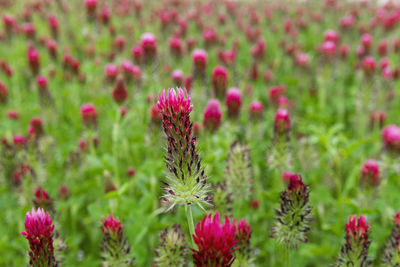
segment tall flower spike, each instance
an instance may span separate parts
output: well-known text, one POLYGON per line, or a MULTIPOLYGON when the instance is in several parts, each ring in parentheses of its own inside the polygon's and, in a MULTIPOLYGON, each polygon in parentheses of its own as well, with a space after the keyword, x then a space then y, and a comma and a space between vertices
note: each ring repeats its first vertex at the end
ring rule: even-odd
POLYGON ((338 259, 336 259, 335 267, 360 266, 364 267, 369 265, 373 262, 368 259, 368 249, 370 245, 369 236, 370 233, 369 224, 364 216, 360 216, 357 220, 357 215, 351 215, 348 222, 345 225, 346 238, 345 236, 346 243, 341 247, 340 255, 338 259))
POLYGON ((389 266, 391 267, 400 266, 400 246, 399 248, 400 242, 400 210, 399 210, 394 217, 393 223, 394 225, 391 233, 387 240, 383 250, 382 261, 383 266, 389 266))
POLYGON ((307 238, 306 233, 311 230, 309 224, 313 219, 311 213, 312 208, 309 203, 309 186, 304 184, 301 177, 298 173, 297 175, 292 175, 288 184, 287 190, 281 193, 281 201, 280 208, 276 210, 277 221, 276 226, 272 228, 272 237, 277 239, 279 243, 286 243, 286 247, 297 247, 299 242, 307 242, 307 238))
POLYGON ((181 225, 176 224, 171 227, 168 227, 160 233, 160 247, 156 251, 157 256, 155 260, 155 266, 160 267, 166 267, 173 266, 180 267, 187 266, 187 257, 188 251, 185 236, 181 229, 181 225))
POLYGON ((220 224, 220 217, 217 211, 212 219, 212 214, 206 215, 201 222, 196 225, 195 234, 193 237, 198 249, 198 250, 191 249, 193 252, 193 256, 194 264, 198 267, 214 266, 223 267, 230 267, 235 259, 234 252, 236 248, 237 240, 235 239, 236 229, 236 223, 234 219, 231 223, 226 216, 224 224, 220 224))
POLYGON ((231 146, 229 155, 227 160, 226 179, 227 191, 232 195, 233 201, 244 200, 249 200, 251 193, 251 184, 252 174, 249 150, 247 146, 241 144, 236 140, 231 146))
POLYGON ((29 257, 30 255, 30 266, 37 267, 42 267, 57 266, 54 256, 53 237, 54 226, 48 212, 46 212, 40 208, 35 211, 34 209, 26 214, 25 223, 25 232, 20 233, 28 240, 30 248, 29 257))
POLYGON ((102 257, 103 259, 102 266, 107 267, 122 266, 132 266, 134 259, 130 255, 130 247, 127 239, 123 234, 123 226, 118 218, 113 217, 112 213, 102 218, 102 224, 101 229, 104 235, 103 239, 102 252, 102 257))
POLYGON ((208 203, 209 199, 209 185, 206 184, 206 177, 204 169, 201 165, 201 160, 197 152, 196 145, 196 138, 192 133, 192 123, 190 120, 190 113, 193 108, 190 102, 190 98, 187 93, 186 89, 177 88, 177 89, 169 89, 160 93, 157 105, 162 117, 164 131, 167 137, 167 154, 165 160, 166 166, 168 170, 167 180, 162 188, 166 193, 163 198, 169 205, 168 210, 179 204, 184 205, 196 204, 202 208, 202 204, 208 203))

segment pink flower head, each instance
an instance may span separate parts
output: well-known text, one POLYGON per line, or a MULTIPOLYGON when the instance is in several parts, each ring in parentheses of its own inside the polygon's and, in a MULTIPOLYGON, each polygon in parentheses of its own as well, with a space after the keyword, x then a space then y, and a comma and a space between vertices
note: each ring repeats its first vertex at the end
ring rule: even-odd
POLYGON ((112 96, 114 100, 118 103, 121 103, 125 101, 128 96, 128 92, 123 76, 119 76, 116 83, 115 87, 112 92, 112 96))
POLYGON ((288 185, 295 175, 297 178, 297 174, 293 173, 289 171, 287 171, 282 174, 282 179, 285 184, 288 185))
POLYGON ((48 21, 52 34, 53 38, 56 38, 58 34, 58 30, 59 24, 57 17, 54 15, 50 15, 48 19, 48 21))
POLYGON ((13 16, 6 14, 4 14, 2 18, 3 20, 5 30, 7 34, 11 34, 13 28, 15 24, 15 18, 13 16))
POLYGON ((282 134, 286 134, 289 132, 290 128, 290 122, 289 113, 287 109, 283 109, 279 108, 277 111, 275 116, 274 129, 275 134, 282 135, 282 134))
POLYGON ((37 84, 38 86, 39 92, 44 93, 48 92, 48 81, 46 77, 42 76, 38 76, 36 79, 37 84))
POLYGON ((215 43, 217 39, 217 36, 215 30, 212 28, 208 28, 210 29, 205 29, 203 32, 203 38, 206 45, 211 45, 215 43))
POLYGON ((143 53, 145 62, 149 62, 153 59, 154 59, 157 53, 157 51, 156 38, 154 34, 150 33, 143 33, 141 37, 141 46, 143 50, 143 53))
POLYGON ((389 67, 389 60, 386 56, 384 59, 383 57, 380 61, 380 65, 379 63, 381 70, 383 70, 388 67, 389 67))
POLYGON ((378 185, 380 181, 379 180, 379 175, 380 173, 379 166, 378 162, 372 159, 368 159, 363 165, 361 170, 362 174, 362 180, 365 182, 367 182, 374 185, 378 185))
POLYGON ((218 97, 224 97, 227 88, 228 76, 226 68, 222 66, 216 66, 213 71, 212 76, 212 81, 214 92, 214 94, 218 97))
POLYGON ((173 81, 176 86, 182 86, 184 82, 184 74, 182 70, 178 69, 176 70, 174 70, 171 75, 173 81))
POLYGON ((207 62, 207 53, 205 50, 199 49, 195 49, 192 54, 192 58, 194 67, 194 73, 197 74, 204 74, 206 68, 207 62))
POLYGON ((8 98, 8 89, 6 85, 0 81, 0 103, 4 103, 7 102, 8 98))
POLYGON ((33 47, 28 49, 28 53, 27 54, 29 66, 33 74, 36 75, 39 73, 40 64, 40 60, 38 51, 34 48, 33 47))
POLYGON ((97 124, 97 113, 95 108, 93 104, 91 103, 87 103, 89 104, 82 105, 81 110, 81 115, 83 123, 88 126, 96 126, 97 124))
POLYGON ((182 42, 180 38, 176 36, 173 36, 169 41, 169 47, 171 54, 175 56, 176 57, 180 57, 182 54, 183 53, 182 42))
POLYGON ((97 0, 85 0, 85 3, 87 14, 89 18, 93 18, 95 14, 97 6, 97 0))
POLYGON ((340 48, 340 55, 342 58, 346 58, 348 56, 349 50, 349 46, 347 44, 343 44, 340 48))
POLYGON ((378 48, 378 52, 381 56, 385 56, 387 54, 388 50, 388 43, 384 40, 383 40, 379 43, 378 48))
POLYGON ((138 45, 133 47, 131 52, 133 59, 136 64, 140 64, 142 60, 143 51, 142 46, 138 45))
POLYGON ((109 24, 110 19, 111 15, 110 10, 106 7, 104 7, 101 12, 101 19, 104 25, 105 23, 105 25, 109 24))
POLYGON ((25 23, 23 26, 23 30, 26 36, 26 37, 31 38, 35 38, 36 31, 35 27, 33 23, 25 23))
POLYGON ((362 241, 366 242, 368 241, 369 227, 369 222, 368 224, 365 217, 361 215, 357 221, 357 215, 350 215, 348 223, 345 223, 346 233, 346 238, 347 242, 352 243, 350 242, 356 241, 357 243, 362 241))
POLYGON ((178 89, 168 89, 167 91, 159 92, 158 103, 157 101, 157 106, 162 115, 174 118, 179 118, 185 115, 189 115, 193 108, 191 104, 191 99, 187 93, 186 89, 176 88, 178 89))
POLYGON ((324 37, 324 41, 330 41, 336 43, 338 43, 339 39, 339 35, 336 31, 332 30, 327 30, 326 32, 325 30, 324 37))
POLYGON ((259 101, 256 100, 252 102, 250 106, 250 117, 253 119, 257 119, 261 118, 261 117, 263 113, 263 104, 259 101))
POLYGON ((286 89, 287 88, 283 85, 278 85, 280 86, 272 86, 269 91, 269 100, 272 104, 277 105, 278 103, 279 98, 285 93, 286 89))
POLYGON ((106 217, 102 217, 102 224, 101 229, 104 235, 109 235, 117 237, 122 237, 123 231, 123 227, 121 223, 118 218, 114 218, 112 213, 111 213, 106 217))
POLYGON ((303 67, 307 67, 309 64, 310 59, 308 54, 302 53, 298 53, 300 54, 297 54, 296 58, 296 62, 299 66, 303 67))
POLYGON ((205 128, 213 131, 218 129, 221 123, 222 111, 221 112, 220 102, 216 99, 211 99, 208 103, 203 115, 203 124, 205 128))
POLYGON ((336 43, 331 41, 324 41, 322 45, 322 51, 323 55, 327 58, 333 58, 336 52, 336 43))
POLYGON ((241 219, 238 224, 237 227, 236 233, 235 234, 235 238, 238 242, 237 244, 239 248, 238 247, 239 251, 240 251, 246 254, 249 252, 245 250, 249 250, 251 236, 252 232, 251 226, 247 223, 245 219, 241 219))
POLYGON ((159 124, 162 120, 162 116, 159 110, 157 105, 153 105, 150 109, 150 113, 151 121, 156 124, 159 124))
POLYGON ((289 193, 296 192, 302 192, 305 190, 305 186, 302 180, 302 179, 301 175, 293 173, 289 176, 288 191, 289 193))
POLYGON ((233 117, 237 117, 239 114, 242 102, 242 95, 240 89, 236 88, 233 88, 229 89, 226 95, 225 105, 227 106, 228 116, 233 117))
POLYGON ((31 212, 27 212, 25 219, 25 231, 20 233, 29 241, 30 250, 29 254, 30 258, 33 263, 33 266, 51 266, 55 263, 54 254, 53 241, 52 237, 53 237, 54 226, 48 212, 46 212, 42 209, 38 208, 36 212, 33 208, 31 212))
POLYGON ((235 238, 236 229, 235 220, 231 223, 226 216, 224 224, 220 224, 220 217, 217 211, 212 219, 212 213, 204 217, 203 220, 196 225, 195 234, 193 238, 199 250, 192 249, 193 253, 194 262, 197 267, 208 266, 223 266, 230 267, 235 259, 234 252, 237 241, 235 238))
POLYGON ((375 61, 373 57, 369 56, 367 56, 363 61, 362 65, 365 75, 367 75, 368 76, 373 74, 375 70, 375 61))
POLYGON ((31 119, 30 126, 34 135, 36 136, 40 136, 44 134, 43 123, 41 119, 36 117, 31 119))
POLYGON ((105 71, 107 80, 112 81, 114 81, 116 78, 118 74, 118 68, 115 64, 111 63, 110 63, 106 65, 105 71))
POLYGON ((13 138, 13 142, 15 146, 19 147, 23 147, 25 145, 26 141, 26 140, 25 136, 21 135, 15 135, 13 138))
POLYGON ((368 33, 366 33, 362 35, 361 39, 361 43, 364 48, 367 52, 371 50, 370 49, 372 45, 372 38, 370 34, 368 33))
POLYGON ((19 112, 16 110, 11 110, 7 112, 7 117, 12 120, 17 120, 19 117, 19 112))
POLYGON ((354 25, 355 21, 355 20, 354 16, 350 15, 345 17, 344 17, 340 19, 340 24, 342 28, 346 29, 350 28, 354 25))
POLYGON ((388 125, 383 129, 382 134, 383 140, 385 145, 387 149, 395 151, 400 151, 400 127, 399 127, 395 125, 388 125))
POLYGON ((396 214, 395 214, 393 222, 395 225, 395 226, 400 227, 400 208, 396 214))

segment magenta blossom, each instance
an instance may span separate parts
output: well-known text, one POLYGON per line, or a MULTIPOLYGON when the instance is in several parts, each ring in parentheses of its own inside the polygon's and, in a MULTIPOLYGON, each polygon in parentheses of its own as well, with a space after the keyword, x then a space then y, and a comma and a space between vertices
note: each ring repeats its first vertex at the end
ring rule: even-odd
POLYGON ((204 127, 208 129, 213 131, 218 129, 221 123, 221 119, 222 115, 221 107, 219 101, 216 99, 211 99, 208 103, 203 115, 203 121, 204 127))
POLYGON ((42 209, 38 208, 36 212, 34 209, 26 214, 25 223, 25 231, 20 233, 29 241, 30 249, 29 255, 32 265, 35 266, 45 267, 46 266, 52 266, 55 264, 53 242, 53 236, 54 226, 48 212, 46 212, 42 209))
POLYGON ((234 252, 237 241, 235 238, 236 230, 235 219, 231 223, 226 216, 224 224, 220 224, 220 217, 217 211, 212 219, 212 213, 204 217, 203 220, 196 225, 195 234, 193 237, 198 249, 196 250, 192 249, 193 253, 194 263, 197 267, 211 266, 220 267, 227 267, 231 266, 234 260, 234 252))

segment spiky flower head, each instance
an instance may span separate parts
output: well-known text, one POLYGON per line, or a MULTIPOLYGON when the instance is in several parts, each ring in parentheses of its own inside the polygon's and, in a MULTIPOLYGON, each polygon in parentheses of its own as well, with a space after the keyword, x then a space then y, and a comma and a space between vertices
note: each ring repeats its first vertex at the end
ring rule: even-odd
POLYGON ((155 266, 162 267, 176 266, 178 267, 187 266, 187 257, 188 251, 186 242, 185 235, 181 230, 180 225, 176 224, 171 227, 168 227, 160 233, 160 247, 156 251, 157 256, 155 260, 155 266))
POLYGON ((114 217, 111 212, 107 217, 102 217, 102 222, 101 229, 104 235, 102 245, 102 257, 103 259, 102 266, 107 267, 128 266, 132 266, 134 259, 130 255, 130 246, 127 239, 123 234, 123 226, 119 220, 119 219, 114 217))
POLYGON ((313 219, 311 213, 312 208, 309 203, 309 186, 304 184, 302 178, 299 174, 291 175, 286 191, 281 192, 281 201, 280 208, 276 210, 277 221, 276 226, 272 228, 272 237, 277 239, 279 243, 285 243, 287 247, 297 247, 299 242, 307 242, 307 238, 306 233, 311 230, 309 224, 313 219))
POLYGON ((389 237, 387 238, 386 243, 383 250, 382 261, 383 266, 389 266, 391 267, 400 266, 400 246, 399 248, 400 242, 400 210, 399 210, 394 217, 393 224, 393 228, 391 233, 389 237))
POLYGON ((238 240, 238 249, 235 254, 240 254, 245 256, 249 256, 250 252, 250 241, 252 233, 252 231, 251 226, 247 223, 245 219, 241 219, 238 224, 235 236, 235 239, 238 240))
POLYGON ((190 102, 190 98, 187 93, 186 89, 177 88, 177 89, 169 89, 160 93, 157 105, 162 117, 164 131, 168 139, 167 144, 166 166, 169 172, 167 176, 167 180, 162 188, 167 193, 163 196, 163 200, 168 203, 168 210, 179 204, 185 205, 196 204, 202 208, 202 204, 207 204, 210 199, 209 192, 209 187, 206 183, 206 177, 204 169, 201 165, 201 160, 197 152, 196 145, 196 138, 192 132, 192 123, 190 120, 190 113, 193 108, 190 102))
POLYGON ((50 212, 54 211, 54 207, 53 200, 46 191, 45 189, 44 189, 40 186, 38 186, 35 191, 35 196, 33 201, 35 208, 41 208, 50 211, 50 212))
POLYGON ((217 267, 227 267, 231 266, 235 258, 234 253, 236 247, 237 241, 235 238, 236 230, 235 218, 231 223, 226 216, 224 224, 220 224, 220 217, 218 212, 216 212, 213 218, 211 214, 205 216, 201 222, 196 225, 195 234, 193 237, 198 249, 196 250, 192 248, 194 264, 198 267, 214 266, 217 267))
POLYGON ((368 258, 368 249, 370 245, 369 237, 370 231, 369 223, 367 223, 365 216, 360 216, 357 220, 357 215, 351 215, 348 222, 345 225, 345 230, 346 234, 345 239, 345 244, 342 246, 339 257, 336 261, 336 267, 349 266, 368 266, 372 263, 368 258))
POLYGON ((227 191, 231 194, 234 201, 240 200, 242 199, 247 200, 250 198, 252 185, 252 174, 249 150, 247 146, 241 144, 236 140, 231 146, 229 155, 227 160, 226 179, 227 191))
POLYGON ((368 159, 363 165, 361 169, 362 175, 362 183, 365 183, 369 185, 375 186, 379 185, 380 181, 380 170, 378 162, 372 159, 368 159))
POLYGON ((53 236, 54 226, 48 212, 45 212, 43 209, 39 208, 35 211, 32 207, 32 211, 27 213, 25 219, 25 231, 20 233, 28 240, 30 248, 29 257, 30 255, 30 266, 37 267, 41 267, 56 266, 56 263, 54 257, 53 236))

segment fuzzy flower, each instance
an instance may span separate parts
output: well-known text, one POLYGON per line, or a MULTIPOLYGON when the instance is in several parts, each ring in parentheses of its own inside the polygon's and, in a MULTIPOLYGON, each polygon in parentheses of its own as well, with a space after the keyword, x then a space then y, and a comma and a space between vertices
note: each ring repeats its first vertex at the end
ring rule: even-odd
POLYGON ((373 74, 375 70, 375 61, 373 57, 369 56, 368 56, 363 60, 362 65, 364 73, 367 77, 373 74))
POLYGON ((81 115, 83 123, 84 124, 88 126, 97 126, 97 113, 95 108, 93 104, 91 103, 87 104, 86 104, 81 107, 81 115))
POLYGON ((399 152, 400 150, 400 127, 395 125, 389 125, 385 127, 382 132, 383 141, 386 148, 387 149, 390 151, 395 151, 399 152))
POLYGON ((157 50, 156 37, 151 33, 143 33, 141 37, 141 45, 145 62, 148 63, 152 61, 156 56, 157 54, 157 50))
POLYGON ((399 210, 394 217, 392 231, 390 235, 387 239, 383 250, 382 261, 383 266, 399 266, 400 264, 400 246, 399 248, 400 242, 400 210, 399 210))
POLYGON ((192 54, 192 57, 194 72, 195 77, 198 77, 204 75, 206 69, 207 63, 207 53, 205 50, 199 49, 195 49, 192 54))
POLYGON ((256 100, 252 102, 250 106, 250 117, 253 119, 260 119, 262 117, 263 111, 263 105, 260 101, 256 101, 256 100))
POLYGON ((196 225, 195 234, 193 237, 197 246, 197 250, 192 249, 193 253, 194 264, 198 267, 214 266, 217 267, 230 267, 235 259, 234 252, 236 248, 237 241, 235 238, 236 230, 235 219, 231 223, 226 216, 224 224, 220 224, 220 217, 218 212, 216 212, 213 218, 211 214, 205 216, 201 222, 196 225))
POLYGON ((311 230, 309 223, 313 220, 311 213, 312 208, 309 203, 309 186, 304 184, 301 177, 298 173, 297 175, 291 175, 286 191, 281 192, 281 201, 280 208, 276 210, 277 221, 276 226, 272 228, 272 237, 277 239, 279 243, 286 243, 286 247, 297 247, 299 242, 307 242, 306 233, 311 230))
POLYGON ((213 71, 212 76, 212 82, 214 91, 214 95, 220 98, 224 97, 227 89, 228 75, 226 68, 222 66, 216 66, 213 71))
POLYGON ((6 103, 8 99, 8 89, 6 85, 0 81, 0 103, 6 103))
POLYGON ((159 97, 157 105, 162 117, 164 131, 168 140, 167 145, 166 166, 169 172, 167 176, 167 180, 162 188, 166 193, 162 199, 169 204, 169 210, 176 205, 185 205, 196 204, 203 208, 201 204, 207 204, 210 198, 208 194, 209 187, 206 183, 206 177, 204 169, 201 165, 201 161, 196 148, 196 138, 192 132, 192 123, 190 119, 190 114, 193 108, 186 90, 179 89, 169 89, 159 93, 159 97))
POLYGON ((379 185, 380 181, 379 178, 380 174, 379 165, 375 160, 369 159, 363 165, 361 170, 362 174, 362 182, 365 183, 376 186, 379 185))
POLYGON ((121 266, 132 266, 134 259, 130 255, 130 247, 127 239, 123 234, 123 226, 118 218, 113 217, 112 213, 106 217, 102 217, 102 222, 101 231, 103 232, 102 255, 103 261, 102 266, 108 267, 121 266))
POLYGON ((182 70, 178 69, 176 70, 175 70, 171 73, 171 77, 173 81, 176 86, 182 86, 184 81, 184 74, 182 70))
POLYGON ((115 87, 112 92, 112 96, 114 100, 118 103, 121 103, 125 101, 128 96, 128 92, 123 76, 119 76, 117 79, 117 81, 115 87))
POLYGON ((211 99, 208 103, 203 115, 203 123, 205 128, 214 131, 218 129, 221 123, 221 119, 222 115, 221 107, 219 101, 216 99, 211 99))
POLYGON ((54 207, 53 200, 45 190, 40 186, 38 186, 35 190, 35 196, 33 200, 33 205, 34 203, 35 208, 41 208, 45 210, 47 210, 51 212, 54 211, 54 207))
POLYGON ((30 250, 29 254, 30 258, 30 265, 34 267, 41 267, 56 266, 54 255, 53 240, 53 236, 54 226, 48 212, 46 212, 42 209, 38 208, 36 212, 34 209, 26 214, 25 223, 25 232, 20 232, 29 242, 30 250))
POLYGON ((369 224, 364 216, 360 216, 357 220, 357 215, 351 215, 348 222, 345 224, 346 240, 345 244, 341 247, 340 255, 338 259, 336 259, 336 267, 349 266, 369 266, 372 261, 368 260, 368 249, 370 245, 369 236, 370 233, 369 224))
POLYGON ((249 150, 247 146, 243 145, 236 141, 231 146, 229 155, 227 160, 226 179, 227 190, 232 196, 234 200, 247 200, 251 197, 252 179, 252 174, 250 156, 249 150))
POLYGON ((287 136, 290 130, 290 122, 289 113, 287 109, 280 109, 282 108, 278 109, 275 116, 274 127, 274 132, 276 136, 287 136))
POLYGON ((234 118, 238 117, 240 110, 242 102, 242 95, 240 89, 236 88, 232 88, 230 89, 229 89, 226 95, 226 98, 225 103, 227 108, 228 116, 232 118, 234 118))
POLYGON ((160 247, 156 251, 155 266, 160 267, 178 266, 177 267, 187 266, 187 256, 188 252, 185 235, 182 231, 180 225, 176 224, 171 227, 168 227, 160 233, 160 247))
POLYGON ((28 50, 27 55, 29 66, 31 70, 32 74, 36 75, 39 73, 40 67, 40 60, 39 53, 35 48, 31 47, 28 50))
POLYGON ((236 255, 235 266, 237 262, 240 266, 253 266, 253 260, 251 257, 250 241, 252 233, 252 230, 250 225, 243 219, 241 219, 237 225, 237 229, 235 235, 235 239, 239 241, 238 242, 237 244, 238 248, 235 253, 236 255))

